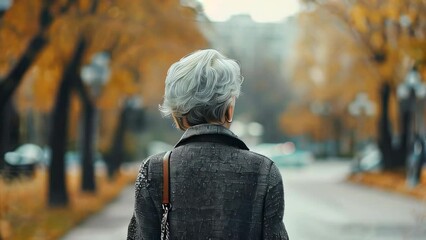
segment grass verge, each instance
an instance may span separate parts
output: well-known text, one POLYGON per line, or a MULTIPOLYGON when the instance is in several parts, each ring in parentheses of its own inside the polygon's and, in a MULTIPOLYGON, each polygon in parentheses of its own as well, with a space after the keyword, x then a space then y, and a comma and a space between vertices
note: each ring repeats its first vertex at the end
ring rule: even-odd
POLYGON ((422 173, 422 177, 421 181, 417 186, 413 187, 408 186, 406 179, 406 175, 404 171, 393 171, 371 172, 365 172, 353 174, 348 177, 348 180, 352 182, 361 184, 382 189, 387 191, 394 192, 405 195, 413 197, 426 202, 426 169, 424 169, 422 173))
POLYGON ((47 207, 48 174, 46 169, 38 169, 33 178, 23 178, 17 179, 11 182, 0 178, 0 240, 53 240, 59 238, 84 219, 100 210, 120 193, 122 189, 135 181, 137 170, 122 170, 114 181, 109 181, 104 173, 98 172, 96 178, 97 189, 96 193, 85 193, 80 190, 80 173, 77 171, 71 171, 67 173, 67 184, 69 200, 69 206, 64 208, 51 208, 47 207))

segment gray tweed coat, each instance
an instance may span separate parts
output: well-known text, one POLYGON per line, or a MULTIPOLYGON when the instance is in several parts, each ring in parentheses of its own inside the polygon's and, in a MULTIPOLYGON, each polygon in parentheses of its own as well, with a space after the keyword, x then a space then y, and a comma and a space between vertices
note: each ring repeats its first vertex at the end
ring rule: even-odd
MULTIPOLYGON (((189 128, 185 133, 172 151, 170 162, 170 185, 172 209, 169 215, 170 225, 170 239, 240 239, 244 240, 259 239, 289 239, 283 222, 284 206, 284 198, 282 178, 276 165, 268 158, 250 151, 242 141, 228 129, 218 125, 203 124, 189 128)), ((127 239, 160 239, 160 230, 162 187, 162 160, 164 153, 149 157, 142 162, 135 186, 135 209, 129 225, 127 239)))

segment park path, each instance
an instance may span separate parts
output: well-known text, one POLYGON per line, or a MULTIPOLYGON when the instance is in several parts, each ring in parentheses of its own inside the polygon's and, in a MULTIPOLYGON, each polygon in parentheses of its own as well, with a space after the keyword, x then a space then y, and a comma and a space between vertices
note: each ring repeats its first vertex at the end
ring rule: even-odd
MULTIPOLYGON (((349 163, 345 161, 324 161, 314 163, 303 168, 295 169, 281 169, 285 186, 286 209, 284 222, 285 222, 291 240, 426 240, 426 203, 404 196, 346 182, 345 177, 349 172, 349 163)), ((69 233, 60 240, 118 240, 126 238, 127 228, 132 213, 134 197, 133 186, 131 185, 122 191, 118 198, 107 206, 104 210, 88 219, 69 232, 69 233)))
POLYGON ((426 203, 412 198, 361 185, 354 184, 344 180, 351 169, 348 161, 324 161, 315 163, 304 168, 296 169, 281 169, 285 187, 286 208, 284 221, 291 239, 296 240, 310 240, 314 239, 321 240, 426 240, 426 203))
POLYGON ((128 225, 132 214, 134 201, 134 189, 133 185, 130 185, 124 189, 118 197, 100 212, 90 217, 77 226, 60 240, 115 240, 126 239, 128 225))

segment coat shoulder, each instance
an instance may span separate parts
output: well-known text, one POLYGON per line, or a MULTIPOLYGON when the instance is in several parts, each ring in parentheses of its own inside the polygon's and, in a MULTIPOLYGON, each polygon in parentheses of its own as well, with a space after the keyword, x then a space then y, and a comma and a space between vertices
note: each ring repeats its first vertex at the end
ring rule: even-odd
POLYGON ((137 197, 141 189, 150 185, 151 179, 150 172, 152 168, 151 166, 161 161, 165 153, 161 153, 150 156, 143 160, 139 168, 138 175, 135 184, 135 193, 137 197))
POLYGON ((242 150, 246 155, 247 159, 255 161, 260 161, 269 166, 270 166, 274 163, 271 159, 266 156, 263 155, 256 152, 255 152, 248 150, 242 150))

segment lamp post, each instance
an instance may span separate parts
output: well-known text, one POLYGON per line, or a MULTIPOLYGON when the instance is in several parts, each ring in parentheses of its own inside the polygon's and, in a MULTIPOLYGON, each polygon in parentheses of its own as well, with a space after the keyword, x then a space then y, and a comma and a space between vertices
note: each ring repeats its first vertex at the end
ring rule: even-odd
POLYGON ((144 113, 143 98, 138 96, 134 96, 129 98, 125 102, 125 108, 127 108, 130 110, 127 119, 128 129, 129 129, 133 132, 140 132, 144 126, 144 113))
POLYGON ((110 73, 109 66, 110 58, 108 53, 105 52, 101 52, 94 55, 91 62, 87 65, 83 66, 80 73, 81 78, 84 83, 90 87, 92 97, 88 96, 83 99, 84 111, 84 117, 81 152, 82 152, 82 191, 94 192, 96 188, 95 185, 95 177, 94 162, 93 160, 96 149, 95 144, 95 137, 96 133, 95 124, 97 120, 96 108, 93 102, 99 97, 101 89, 105 85, 109 78, 110 73), (89 98, 95 99, 93 101, 89 98))
POLYGON ((375 113, 375 107, 373 103, 365 92, 359 92, 356 96, 354 100, 349 104, 348 108, 349 114, 357 119, 357 128, 358 130, 354 132, 355 147, 356 155, 355 153, 354 164, 352 170, 353 172, 357 172, 362 171, 360 155, 357 153, 362 149, 361 143, 363 136, 361 135, 364 127, 364 123, 365 117, 372 117, 375 113))
POLYGON ((0 0, 0 18, 4 13, 4 12, 8 10, 13 4, 13 0, 0 0))
POLYGON ((84 83, 90 86, 91 91, 94 98, 99 97, 102 87, 106 84, 109 79, 110 71, 109 67, 110 57, 108 53, 104 52, 99 52, 93 56, 91 63, 82 67, 81 73, 81 77, 84 83))
POLYGON ((125 138, 125 132, 129 129, 133 132, 137 132, 141 131, 144 125, 144 120, 143 99, 137 96, 129 97, 124 99, 122 108, 119 117, 117 125, 114 133, 111 146, 109 151, 106 157, 108 163, 107 167, 108 176, 111 181, 115 176, 119 169, 125 154, 124 142, 125 138))
POLYGON ((410 186, 416 186, 420 180, 422 167, 425 161, 425 132, 424 111, 426 95, 426 85, 421 81, 421 77, 415 66, 409 72, 404 80, 397 88, 397 94, 400 101, 402 116, 402 131, 401 152, 404 153, 400 156, 407 160, 407 184, 410 186))
MULTIPOLYGON (((415 44, 404 44, 407 40, 416 42, 423 31, 422 21, 417 21, 418 17, 411 11, 421 6, 415 1, 405 1, 407 8, 395 8, 396 12, 390 15, 389 12, 384 15, 384 20, 380 23, 384 23, 384 28, 370 29, 372 31, 383 31, 383 41, 381 41, 380 48, 373 50, 374 54, 374 59, 378 66, 391 64, 392 61, 386 61, 394 55, 389 53, 401 48, 407 48, 411 51, 418 48, 415 44)), ((407 150, 406 138, 403 136, 401 139, 402 145, 396 146, 393 143, 391 121, 389 117, 389 103, 392 86, 390 79, 383 79, 381 90, 381 115, 379 119, 379 130, 378 143, 382 156, 382 169, 394 169, 399 167, 403 167, 406 163, 405 158, 407 150)), ((403 123, 410 118, 408 114, 403 114, 402 123, 403 128, 408 125, 403 123)), ((389 1, 383 1, 383 6, 392 5, 389 1)), ((374 23, 368 26, 373 27, 374 23)), ((372 33, 367 31, 369 36, 372 33)), ((419 53, 424 52, 420 50, 419 53)), ((351 1, 345 1, 348 3, 351 1)), ((420 12, 415 13, 419 14, 420 12)))
MULTIPOLYGON (((314 102, 310 105, 310 109, 313 114, 319 116, 321 125, 329 123, 327 118, 328 118, 331 112, 332 108, 330 103, 328 102, 320 103, 322 102, 314 102)), ((319 147, 319 151, 321 151, 319 154, 322 157, 328 157, 328 149, 326 140, 324 140, 319 147)), ((323 127, 320 130, 320 135, 325 135, 324 130, 324 129, 328 129, 323 127)), ((318 154, 318 148, 316 148, 315 151, 318 154)))

